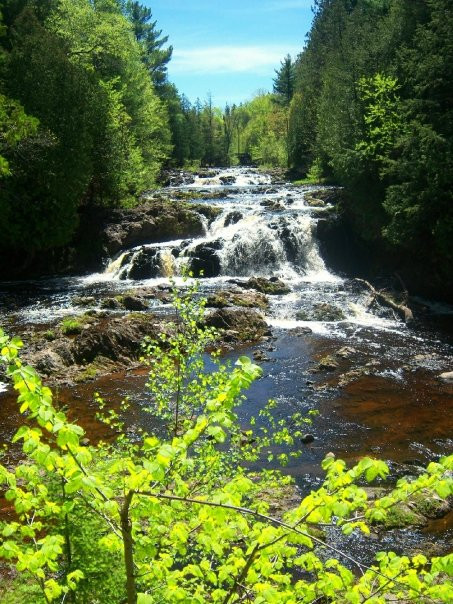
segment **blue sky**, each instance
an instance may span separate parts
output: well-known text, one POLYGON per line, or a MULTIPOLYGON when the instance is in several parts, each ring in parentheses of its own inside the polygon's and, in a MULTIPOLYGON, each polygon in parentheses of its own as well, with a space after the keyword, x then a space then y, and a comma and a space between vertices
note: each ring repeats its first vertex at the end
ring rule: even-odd
POLYGON ((226 102, 237 103, 250 99, 259 90, 271 90, 274 69, 278 68, 283 57, 288 53, 295 57, 303 48, 305 37, 312 21, 311 0, 141 0, 153 10, 153 18, 174 47, 173 57, 169 65, 169 78, 192 102, 198 97, 204 101, 208 92, 212 94, 214 105, 224 106, 226 102))

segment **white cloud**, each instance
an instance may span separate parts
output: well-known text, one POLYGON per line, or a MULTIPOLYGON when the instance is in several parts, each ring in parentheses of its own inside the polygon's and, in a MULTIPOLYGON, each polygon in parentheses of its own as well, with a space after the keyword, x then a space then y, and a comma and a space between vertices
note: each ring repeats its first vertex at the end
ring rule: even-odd
POLYGON ((271 69, 279 67, 281 59, 289 53, 295 57, 302 48, 289 48, 283 45, 261 46, 228 46, 224 45, 189 49, 175 49, 172 57, 171 68, 171 73, 197 73, 201 74, 224 73, 244 73, 248 72, 261 73, 267 73, 271 69))

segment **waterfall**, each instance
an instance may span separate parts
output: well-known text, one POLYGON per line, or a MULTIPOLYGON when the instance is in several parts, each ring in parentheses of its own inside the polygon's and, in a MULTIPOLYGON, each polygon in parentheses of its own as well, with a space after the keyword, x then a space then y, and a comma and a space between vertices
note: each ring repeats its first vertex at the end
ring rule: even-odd
POLYGON ((270 177, 254 171, 235 168, 204 177, 196 176, 194 182, 184 187, 212 187, 235 188, 227 200, 210 202, 221 206, 222 212, 210 225, 203 215, 205 236, 198 239, 159 244, 148 244, 125 252, 111 262, 105 271, 115 279, 150 279, 181 274, 182 267, 187 267, 198 274, 202 271, 205 278, 258 276, 269 277, 277 275, 292 279, 308 275, 327 274, 313 234, 315 219, 304 202, 304 193, 270 188, 270 177))

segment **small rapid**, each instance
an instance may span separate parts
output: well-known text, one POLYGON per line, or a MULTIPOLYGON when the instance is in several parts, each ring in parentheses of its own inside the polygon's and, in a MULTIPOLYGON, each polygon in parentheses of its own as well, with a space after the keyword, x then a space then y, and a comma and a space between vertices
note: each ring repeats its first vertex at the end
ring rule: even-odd
MULTIPOLYGON (((108 264, 103 275, 98 276, 100 281, 127 282, 129 286, 139 281, 143 285, 156 285, 171 277, 177 280, 186 271, 202 277, 202 290, 208 291, 225 286, 231 280, 245 280, 251 277, 277 278, 286 282, 291 288, 290 294, 273 297, 266 318, 272 327, 285 328, 309 327, 322 335, 333 331, 340 335, 346 323, 381 329, 405 331, 404 325, 392 314, 377 305, 372 311, 368 293, 353 286, 340 276, 329 271, 321 256, 316 236, 317 223, 330 215, 334 208, 326 203, 318 202, 314 207, 306 197, 312 192, 312 187, 293 187, 289 185, 272 185, 269 176, 252 169, 234 168, 204 177, 196 176, 191 183, 176 188, 172 190, 190 189, 205 192, 211 190, 216 192, 216 198, 205 202, 218 208, 220 213, 210 222, 204 220, 205 232, 202 237, 141 245, 121 252, 108 264), (219 190, 225 196, 218 196, 219 190)), ((90 282, 96 281, 96 277, 91 275, 90 282)))

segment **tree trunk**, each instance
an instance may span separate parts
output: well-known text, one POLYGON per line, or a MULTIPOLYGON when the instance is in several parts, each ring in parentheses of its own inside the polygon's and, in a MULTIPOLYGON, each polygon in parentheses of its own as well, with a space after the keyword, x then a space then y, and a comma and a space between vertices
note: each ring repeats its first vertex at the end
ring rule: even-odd
POLYGON ((124 556, 126 575, 127 604, 136 604, 137 600, 137 593, 135 579, 133 552, 132 527, 129 515, 130 506, 133 496, 133 491, 130 491, 126 497, 120 512, 121 530, 123 540, 124 556))
POLYGON ((358 278, 354 280, 366 286, 372 293, 375 299, 378 299, 380 302, 396 311, 405 322, 407 324, 412 323, 414 319, 413 314, 410 308, 403 304, 398 304, 393 300, 386 294, 382 292, 375 289, 368 281, 358 278))

